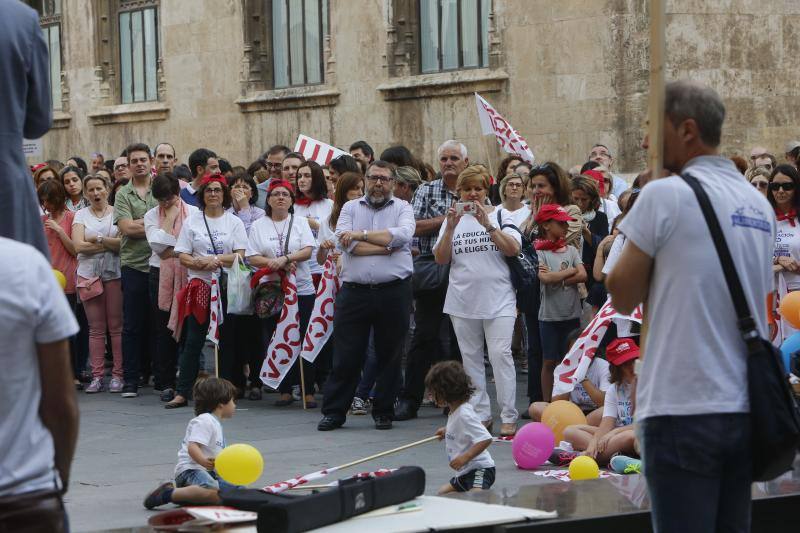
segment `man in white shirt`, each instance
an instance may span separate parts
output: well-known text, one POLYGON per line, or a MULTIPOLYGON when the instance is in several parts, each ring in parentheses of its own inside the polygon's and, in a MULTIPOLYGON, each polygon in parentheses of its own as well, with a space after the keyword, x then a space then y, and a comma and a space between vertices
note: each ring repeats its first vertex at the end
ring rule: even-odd
POLYGON ((605 167, 612 176, 613 182, 611 185, 611 194, 618 198, 628 187, 627 182, 620 176, 612 174, 612 167, 614 160, 611 151, 606 145, 600 144, 595 144, 592 148, 589 155, 589 161, 593 161, 605 167))
MULTIPOLYGON (((646 352, 638 381, 635 413, 650 497, 654 530, 662 532, 750 531, 751 470, 750 425, 746 359, 748 349, 737 328, 737 319, 717 254, 694 192, 678 175, 649 182, 620 226, 628 241, 606 281, 615 309, 626 314, 647 298, 649 319, 646 352)), ((664 166, 671 172, 695 176, 709 196, 726 239, 761 336, 768 334, 764 304, 772 283, 771 259, 775 232, 775 217, 765 197, 743 179, 731 161, 717 155, 725 109, 716 91, 688 80, 667 84, 664 129, 664 166)))
POLYGON ((46 258, 31 246, 0 237, 0 276, 12 290, 0 291, 0 336, 3 340, 3 348, 0 352, 0 401, 4 407, 0 420, 0 531, 64 531, 66 518, 61 496, 68 486, 70 469, 78 434, 78 412, 72 377, 68 338, 78 332, 78 325, 46 258))

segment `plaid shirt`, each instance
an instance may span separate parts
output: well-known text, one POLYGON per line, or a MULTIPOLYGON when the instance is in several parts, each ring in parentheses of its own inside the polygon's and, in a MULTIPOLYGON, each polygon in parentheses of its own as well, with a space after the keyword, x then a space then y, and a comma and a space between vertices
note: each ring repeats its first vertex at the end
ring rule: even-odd
MULTIPOLYGON (((412 204, 415 220, 423 220, 446 215, 447 211, 454 201, 458 201, 458 196, 444 185, 444 181, 440 178, 424 184, 420 186, 413 197, 412 204)), ((418 238, 420 254, 432 254, 432 249, 438 237, 438 231, 418 238)))

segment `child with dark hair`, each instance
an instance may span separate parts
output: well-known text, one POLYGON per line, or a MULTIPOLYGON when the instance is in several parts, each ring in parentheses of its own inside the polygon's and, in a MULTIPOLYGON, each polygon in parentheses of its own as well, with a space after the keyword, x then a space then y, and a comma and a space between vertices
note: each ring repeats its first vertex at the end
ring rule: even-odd
POLYGON ((449 408, 447 426, 438 429, 436 433, 440 440, 446 439, 446 448, 450 467, 457 471, 456 476, 438 490, 438 494, 484 490, 490 489, 495 480, 495 464, 487 449, 492 441, 492 436, 483 424, 469 401, 474 391, 472 384, 462 365, 454 361, 439 362, 431 368, 426 377, 425 384, 438 406, 449 408))
POLYGON ((221 420, 231 418, 235 411, 236 387, 226 379, 211 377, 196 380, 193 390, 195 417, 189 423, 178 454, 178 460, 175 470, 175 482, 167 482, 160 485, 145 498, 144 505, 148 510, 168 503, 187 504, 220 504, 219 491, 233 486, 220 479, 214 471, 215 458, 225 446, 221 420))

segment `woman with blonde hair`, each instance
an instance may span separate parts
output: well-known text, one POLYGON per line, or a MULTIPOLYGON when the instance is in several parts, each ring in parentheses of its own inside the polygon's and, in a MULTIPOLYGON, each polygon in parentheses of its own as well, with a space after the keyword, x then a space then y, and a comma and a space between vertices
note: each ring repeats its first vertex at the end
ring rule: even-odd
POLYGON ((513 222, 509 216, 497 223, 497 207, 484 205, 491 184, 488 170, 480 165, 471 165, 461 172, 455 186, 460 200, 450 207, 433 250, 436 262, 440 264, 450 264, 449 281, 443 311, 450 315, 462 355, 464 367, 476 389, 470 401, 486 427, 491 429, 492 419, 483 359, 485 342, 497 389, 497 400, 501 408, 501 436, 515 435, 518 413, 515 407, 516 377, 511 351, 511 341, 516 315, 516 297, 506 258, 519 254, 521 240, 519 232, 508 226, 513 222))

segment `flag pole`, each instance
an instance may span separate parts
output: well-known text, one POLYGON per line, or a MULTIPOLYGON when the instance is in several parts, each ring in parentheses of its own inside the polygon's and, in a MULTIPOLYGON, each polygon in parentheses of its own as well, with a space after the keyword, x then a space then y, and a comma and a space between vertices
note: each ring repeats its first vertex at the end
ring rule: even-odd
POLYGON ((300 380, 302 400, 303 409, 305 410, 307 409, 306 394, 305 382, 304 377, 304 360, 302 356, 298 356, 300 368, 300 380))

